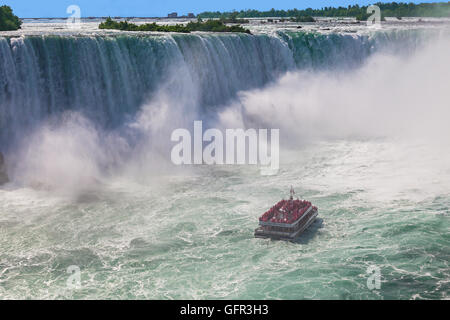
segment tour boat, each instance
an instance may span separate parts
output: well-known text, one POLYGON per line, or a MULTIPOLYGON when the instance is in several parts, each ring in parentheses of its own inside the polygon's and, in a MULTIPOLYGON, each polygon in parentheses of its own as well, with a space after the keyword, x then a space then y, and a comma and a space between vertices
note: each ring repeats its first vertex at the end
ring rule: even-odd
POLYGON ((259 226, 255 231, 255 237, 260 238, 268 238, 284 240, 294 240, 314 222, 318 215, 318 208, 312 205, 311 202, 304 200, 294 199, 294 195, 295 193, 292 187, 291 187, 289 200, 281 200, 266 212, 259 218, 259 226))

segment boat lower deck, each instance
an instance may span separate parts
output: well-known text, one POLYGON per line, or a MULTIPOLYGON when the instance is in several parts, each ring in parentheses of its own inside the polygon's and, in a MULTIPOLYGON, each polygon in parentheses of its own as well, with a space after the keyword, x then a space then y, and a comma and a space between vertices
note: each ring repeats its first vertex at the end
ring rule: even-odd
POLYGON ((283 228, 287 231, 284 231, 282 227, 275 227, 261 226, 255 230, 255 237, 260 238, 268 238, 282 240, 293 240, 299 236, 304 231, 314 222, 318 215, 318 210, 311 210, 308 214, 304 216, 301 220, 296 226, 296 228, 288 228, 290 227, 283 228))

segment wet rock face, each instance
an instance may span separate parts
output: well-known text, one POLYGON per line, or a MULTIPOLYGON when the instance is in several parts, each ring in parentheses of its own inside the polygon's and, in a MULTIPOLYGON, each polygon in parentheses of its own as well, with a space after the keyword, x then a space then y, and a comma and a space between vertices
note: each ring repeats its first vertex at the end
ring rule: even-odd
POLYGON ((2 153, 0 151, 0 185, 7 183, 9 180, 6 172, 6 168, 4 158, 2 153))

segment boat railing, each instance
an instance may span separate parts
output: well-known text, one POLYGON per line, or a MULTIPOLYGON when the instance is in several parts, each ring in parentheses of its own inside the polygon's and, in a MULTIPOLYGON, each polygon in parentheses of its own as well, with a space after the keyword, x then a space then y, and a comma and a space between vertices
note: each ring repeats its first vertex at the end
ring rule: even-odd
POLYGON ((313 206, 311 205, 296 221, 291 224, 283 223, 279 223, 263 221, 259 221, 259 224, 262 226, 281 227, 286 228, 290 228, 294 227, 307 216, 310 211, 313 210, 313 206))

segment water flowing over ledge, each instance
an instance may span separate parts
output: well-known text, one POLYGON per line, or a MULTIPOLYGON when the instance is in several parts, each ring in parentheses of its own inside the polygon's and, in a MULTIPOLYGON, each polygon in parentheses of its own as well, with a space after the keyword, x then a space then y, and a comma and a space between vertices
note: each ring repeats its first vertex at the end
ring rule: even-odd
POLYGON ((433 42, 428 32, 384 29, 372 34, 292 32, 281 31, 252 36, 223 34, 159 35, 135 34, 67 35, 36 34, 0 37, 0 142, 10 182, 0 187, 0 299, 421 299, 448 299, 450 204, 449 92, 448 87, 450 44, 448 34, 433 42), (282 146, 279 175, 265 176, 254 166, 174 166, 170 160, 170 127, 181 121, 184 129, 192 126, 191 118, 202 119, 216 115, 229 129, 255 123, 279 129, 293 143, 282 146), (282 197, 292 184, 300 196, 311 200, 319 207, 321 222, 311 228, 298 243, 262 242, 252 237, 259 215, 282 197), (381 268, 382 290, 370 290, 367 285, 367 271, 372 265, 381 268), (82 288, 74 290, 66 285, 72 266, 79 266, 82 288))
POLYGON ((385 49, 411 51, 423 40, 419 31, 404 30, 400 31, 379 32, 373 35, 327 34, 278 31, 272 35, 218 34, 207 34, 148 36, 131 35, 103 36, 57 36, 51 35, 12 37, 0 37, 0 142, 6 146, 41 121, 66 110, 78 110, 102 127, 114 127, 123 123, 137 112, 144 102, 153 96, 163 84, 170 86, 174 92, 181 91, 186 93, 180 98, 192 100, 190 112, 202 112, 212 110, 225 103, 239 91, 263 86, 287 71, 297 69, 311 69, 350 68, 358 65, 373 52, 385 49))

